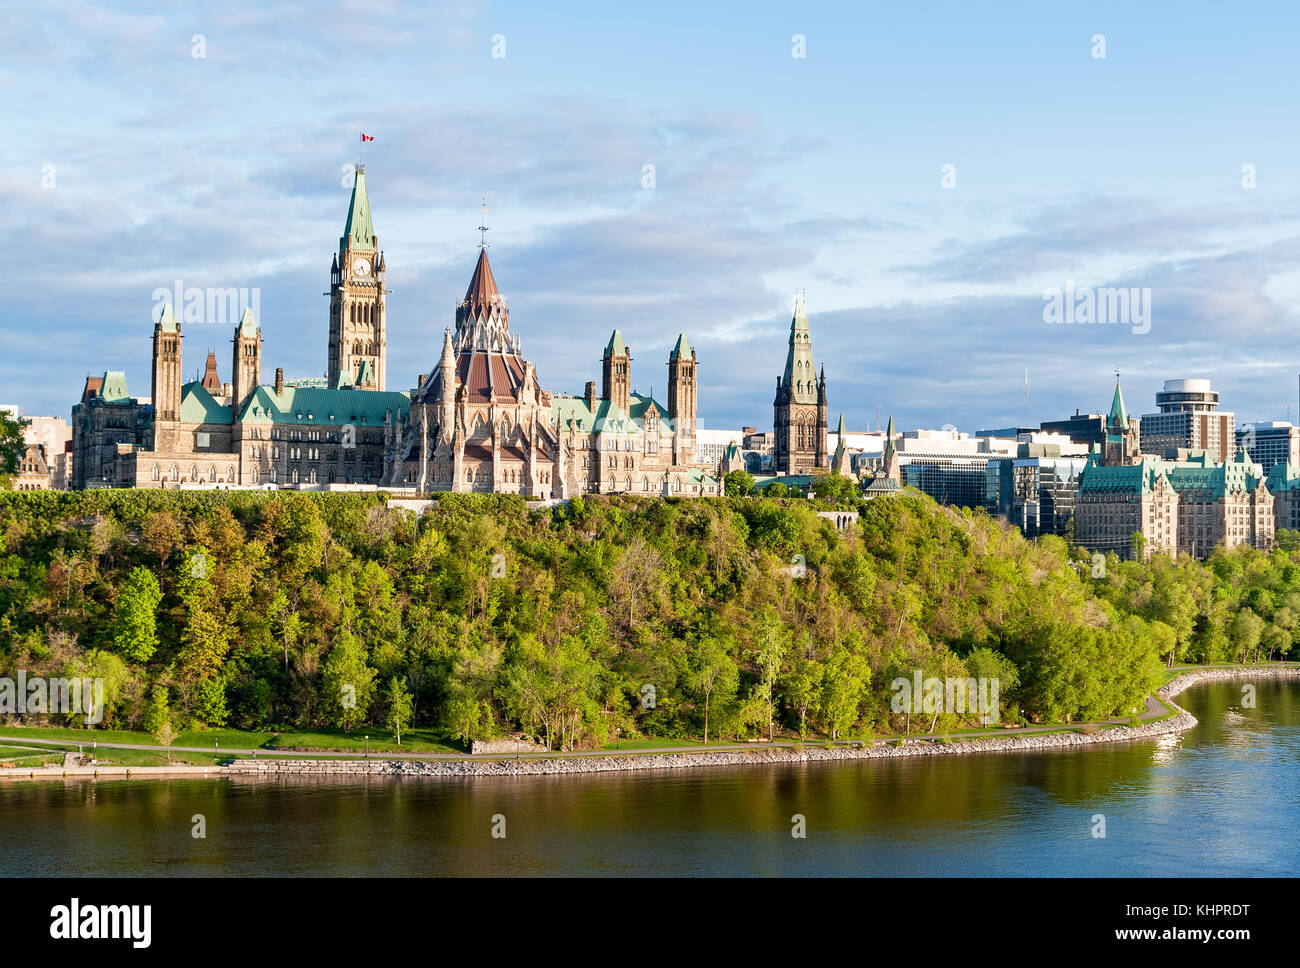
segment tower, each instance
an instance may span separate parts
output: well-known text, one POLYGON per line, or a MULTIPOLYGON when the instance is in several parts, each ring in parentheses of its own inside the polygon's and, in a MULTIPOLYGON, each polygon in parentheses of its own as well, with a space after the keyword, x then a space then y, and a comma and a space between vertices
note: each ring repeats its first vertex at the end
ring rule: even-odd
POLYGON ((697 409, 696 355, 685 334, 681 332, 669 356, 668 409, 674 432, 674 449, 673 460, 676 465, 695 461, 696 445, 695 433, 697 409))
POLYGON ((171 305, 166 304, 154 328, 152 360, 152 399, 154 411, 155 449, 160 447, 158 436, 169 433, 164 425, 176 423, 179 419, 182 389, 182 334, 171 305))
POLYGON ((357 385, 367 389, 386 389, 386 264, 374 231, 366 187, 364 166, 357 166, 347 221, 331 266, 329 350, 328 355, 328 380, 331 387, 357 385))
POLYGON ((235 331, 233 342, 231 407, 233 416, 236 420, 244 404, 261 383, 260 369, 262 340, 259 327, 256 322, 251 309, 246 307, 235 331))
POLYGON ((615 329, 604 351, 602 372, 603 376, 603 399, 610 401, 618 407, 624 417, 630 416, 630 352, 624 341, 620 331, 615 329))
POLYGON ((1105 431, 1102 452, 1102 463, 1108 465, 1123 465, 1137 463, 1141 458, 1139 422, 1128 416, 1123 398, 1118 372, 1116 378, 1116 385, 1110 410, 1105 422, 1105 431))
POLYGON ((774 406, 774 468, 777 474, 808 474, 827 465, 827 406, 824 370, 819 381, 815 372, 811 346, 810 327, 803 298, 798 298, 790 330, 787 358, 783 376, 778 377, 774 406))
POLYGON ((901 468, 897 450, 894 442, 895 432, 892 412, 889 417, 883 453, 883 477, 895 483, 901 483, 901 468))

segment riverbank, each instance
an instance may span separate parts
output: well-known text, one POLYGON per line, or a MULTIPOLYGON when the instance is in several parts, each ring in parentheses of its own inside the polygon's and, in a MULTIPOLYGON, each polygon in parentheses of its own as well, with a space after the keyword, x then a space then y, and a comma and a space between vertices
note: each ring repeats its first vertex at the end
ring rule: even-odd
POLYGON ((1263 668, 1220 668, 1186 671, 1157 690, 1156 697, 1172 716, 1136 726, 1111 726, 1088 732, 1070 731, 970 738, 944 742, 929 738, 908 738, 899 746, 897 740, 881 740, 864 747, 774 747, 717 751, 593 754, 531 758, 413 760, 237 759, 221 767, 53 767, 38 769, 0 769, 0 779, 127 779, 193 777, 239 777, 266 778, 303 776, 324 777, 394 776, 475 777, 578 774, 837 761, 925 756, 956 756, 977 754, 1034 752, 1138 741, 1182 732, 1197 726, 1196 718, 1172 701, 1174 696, 1201 682, 1266 678, 1300 678, 1300 666, 1263 668))

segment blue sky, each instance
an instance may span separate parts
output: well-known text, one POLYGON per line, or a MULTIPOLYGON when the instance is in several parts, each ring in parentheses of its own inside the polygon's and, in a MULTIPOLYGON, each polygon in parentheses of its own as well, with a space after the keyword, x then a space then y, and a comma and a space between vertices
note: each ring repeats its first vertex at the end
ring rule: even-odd
MULTIPOLYGON (((1108 405, 1116 367, 1133 410, 1147 413, 1164 378, 1209 376, 1242 421, 1296 418, 1300 223, 1293 9, 1284 4, 1111 3, 691 4, 382 3, 95 4, 57 1, 9 9, 0 47, 0 95, 8 130, 0 152, 7 296, 0 324, 0 402, 67 416, 87 373, 125 368, 132 393, 147 395, 153 290, 174 285, 260 288, 265 375, 319 376, 325 368, 328 270, 347 209, 341 168, 355 158, 358 131, 376 136, 365 157, 374 218, 389 269, 389 388, 405 389, 433 365, 476 258, 480 196, 487 195, 490 255, 525 350, 550 390, 579 393, 616 325, 632 347, 635 387, 663 395, 667 354, 679 330, 688 332, 700 359, 701 426, 769 425, 795 288, 806 290, 816 358, 826 366, 832 415, 861 430, 892 410, 903 427, 955 425, 965 430, 1023 422, 1026 368, 1033 422, 1108 405), (1151 328, 1045 324, 1044 291, 1069 285, 1151 288, 1151 328), (955 166, 955 188, 942 186, 943 165, 955 166), (793 35, 804 36, 806 57, 792 57, 793 35), (1254 165, 1255 188, 1243 187, 1243 165, 1254 165), (645 164, 655 165, 654 188, 642 187, 645 164)), ((228 380, 230 333, 222 326, 185 328, 186 371, 194 372, 210 347, 228 380)))

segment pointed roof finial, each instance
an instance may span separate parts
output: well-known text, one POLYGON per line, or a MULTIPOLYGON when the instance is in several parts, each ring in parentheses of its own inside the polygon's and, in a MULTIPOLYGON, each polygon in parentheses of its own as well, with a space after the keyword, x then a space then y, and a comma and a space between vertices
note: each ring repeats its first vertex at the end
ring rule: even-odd
POLYGON ((482 196, 481 219, 481 223, 478 228, 481 234, 480 248, 484 249, 488 246, 485 240, 487 231, 490 229, 486 224, 486 215, 487 209, 485 196, 482 196))

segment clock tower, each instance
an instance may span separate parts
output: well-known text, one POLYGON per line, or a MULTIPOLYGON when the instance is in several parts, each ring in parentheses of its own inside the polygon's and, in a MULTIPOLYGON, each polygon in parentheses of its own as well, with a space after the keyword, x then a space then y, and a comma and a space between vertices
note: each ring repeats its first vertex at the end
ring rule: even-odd
POLYGON ((374 232, 366 187, 364 166, 357 166, 347 221, 331 270, 328 380, 331 387, 354 385, 364 389, 384 390, 386 386, 386 363, 385 262, 374 232))

